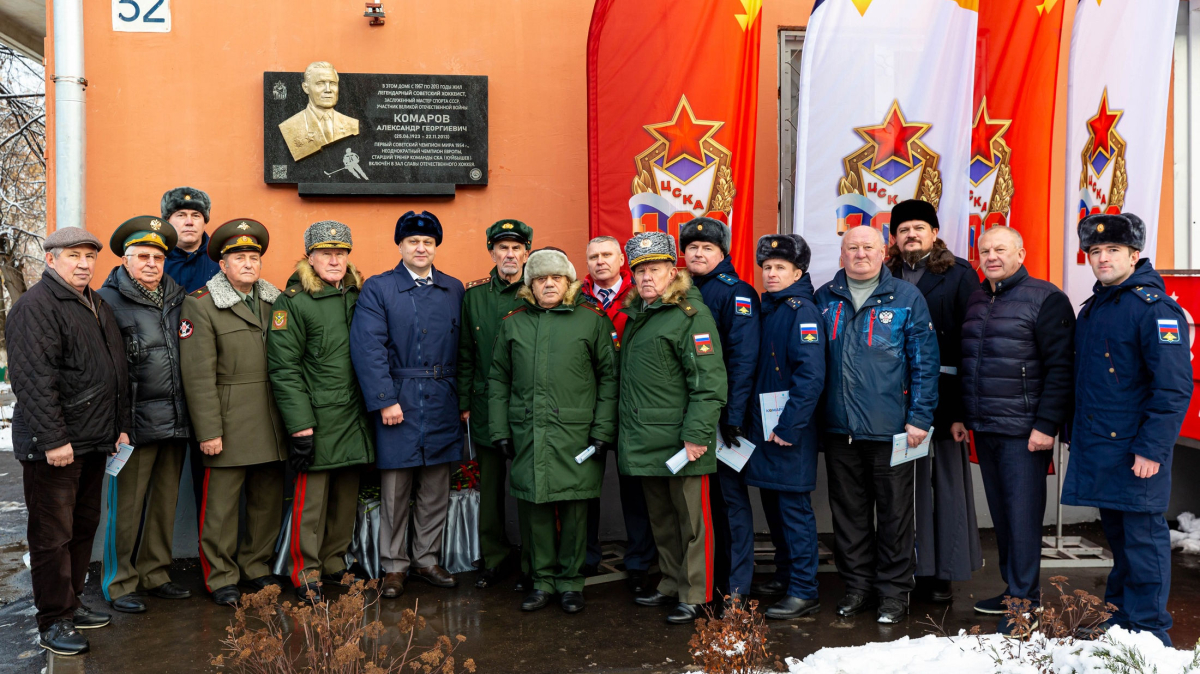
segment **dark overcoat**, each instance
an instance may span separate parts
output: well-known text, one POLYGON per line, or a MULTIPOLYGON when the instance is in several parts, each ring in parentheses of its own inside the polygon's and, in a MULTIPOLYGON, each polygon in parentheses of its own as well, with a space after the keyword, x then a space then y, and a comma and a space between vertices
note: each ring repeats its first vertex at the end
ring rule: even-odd
POLYGON ((461 458, 463 433, 459 412, 455 368, 459 345, 463 283, 433 268, 429 285, 418 285, 402 262, 395 269, 367 279, 359 296, 350 333, 352 361, 368 411, 372 413, 376 437, 376 465, 381 469, 400 469, 451 462, 461 458), (401 424, 384 426, 379 410, 398 403, 404 414, 401 424))

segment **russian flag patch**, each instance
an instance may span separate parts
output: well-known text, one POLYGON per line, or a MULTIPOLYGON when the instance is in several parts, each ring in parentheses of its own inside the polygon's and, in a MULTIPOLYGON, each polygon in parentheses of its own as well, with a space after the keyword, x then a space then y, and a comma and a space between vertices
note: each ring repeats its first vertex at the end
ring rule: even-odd
POLYGON ((1178 321, 1174 319, 1157 319, 1158 335, 1160 343, 1166 343, 1171 344, 1180 342, 1180 336, 1179 332, 1178 321))
POLYGON ((800 329, 801 341, 804 343, 814 343, 818 341, 818 332, 816 323, 800 323, 800 329))
POLYGON ((735 310, 738 315, 748 316, 752 316, 752 306, 751 299, 747 297, 735 296, 735 310))
POLYGON ((695 351, 699 355, 710 355, 714 353, 714 347, 709 333, 693 334, 695 351))
POLYGON ((611 336, 613 343, 614 347, 618 352, 620 349, 620 341, 618 335, 616 331, 612 331, 611 336))

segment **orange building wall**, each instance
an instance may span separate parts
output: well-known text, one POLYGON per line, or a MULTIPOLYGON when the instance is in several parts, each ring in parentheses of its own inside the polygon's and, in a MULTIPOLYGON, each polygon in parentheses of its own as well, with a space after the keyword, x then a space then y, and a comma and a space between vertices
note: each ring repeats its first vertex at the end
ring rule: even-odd
MULTIPOLYGON (((213 199, 212 226, 239 216, 260 219, 272 230, 272 240, 263 275, 282 285, 302 251, 302 230, 313 221, 336 218, 354 227, 356 264, 370 275, 395 266, 398 258, 392 240, 395 219, 404 211, 428 209, 439 216, 447 232, 437 260, 439 268, 465 281, 483 276, 492 267, 482 237, 487 224, 504 217, 521 218, 535 229, 535 245, 564 248, 582 270, 587 235, 586 42, 593 0, 444 0, 434 3, 393 0, 386 3, 387 25, 372 28, 364 17, 362 0, 210 0, 173 3, 172 33, 114 33, 108 3, 85 2, 85 64, 87 80, 87 227, 104 240, 120 222, 133 215, 156 214, 162 192, 184 184, 206 190, 213 199), (488 75, 490 99, 490 174, 488 187, 460 189, 454 199, 298 198, 294 186, 267 186, 263 181, 262 72, 274 70, 300 71, 313 60, 329 60, 342 72, 488 75)), ((778 230, 778 30, 806 25, 813 0, 774 0, 764 3, 756 164, 755 237, 778 230)), ((1066 68, 1074 3, 1067 3, 1055 118, 1054 213, 1062 213, 1065 160, 1066 68)), ((1171 144, 1167 141, 1158 266, 1172 259, 1171 144)), ((1051 281, 1062 281, 1062 237, 1051 237, 1051 281)), ((47 73, 52 75, 52 18, 48 12, 47 73)), ((117 259, 106 251, 95 283, 117 259)), ((52 86, 48 86, 48 125, 53 129, 52 86)), ((53 181, 51 177, 47 218, 53 223, 53 181)), ((732 14, 742 9, 738 0, 728 0, 732 14)))

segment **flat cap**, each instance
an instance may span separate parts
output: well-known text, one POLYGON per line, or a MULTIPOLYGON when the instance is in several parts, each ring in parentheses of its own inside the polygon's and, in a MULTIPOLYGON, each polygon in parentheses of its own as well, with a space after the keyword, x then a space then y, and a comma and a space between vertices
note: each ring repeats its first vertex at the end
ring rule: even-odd
POLYGON ((159 248, 165 252, 170 252, 176 245, 178 236, 174 227, 156 216, 143 216, 131 217, 118 227, 110 238, 109 247, 112 252, 119 256, 123 256, 127 248, 134 245, 145 245, 159 248))
POLYGON ((47 251, 57 248, 67 248, 84 245, 89 245, 100 251, 104 247, 98 238, 85 229, 77 227, 62 227, 47 236, 43 243, 43 249, 47 251))
POLYGON ((1145 224, 1139 217, 1131 213, 1119 214, 1094 214, 1086 217, 1078 223, 1078 235, 1081 250, 1085 252, 1095 245, 1110 244, 1126 245, 1140 251, 1144 249, 1146 234, 1145 224))
POLYGON ((265 254, 269 243, 269 234, 263 223, 250 219, 243 218, 229 221, 217 228, 210 237, 208 245, 208 256, 215 261, 220 261, 223 255, 230 253, 244 251, 251 251, 265 254))
POLYGON ((413 211, 408 211, 397 220, 394 241, 397 245, 404 239, 411 236, 429 236, 435 238, 435 245, 441 245, 443 232, 440 222, 434 214, 424 211, 418 214, 413 211))
POLYGON ((936 208, 931 203, 916 199, 909 199, 899 203, 891 210, 890 219, 890 233, 894 238, 899 224, 915 220, 927 222, 934 229, 940 229, 936 208))
POLYGON ((674 238, 667 234, 656 231, 649 231, 636 234, 625 244, 625 254, 631 269, 641 263, 657 261, 670 261, 673 265, 677 260, 677 251, 674 238))
POLYGON ((727 256, 730 250, 731 240, 731 231, 728 225, 716 219, 705 217, 697 217, 679 226, 679 245, 681 250, 685 250, 691 242, 706 242, 715 245, 727 256))
POLYGON ((185 186, 172 189, 164 193, 160 203, 161 217, 167 220, 176 211, 188 209, 200 212, 207 224, 210 217, 211 202, 210 198, 204 191, 185 186))
POLYGON ((795 234, 768 234, 759 239, 756 252, 756 262, 761 267, 768 259, 780 259, 790 262, 803 271, 807 273, 811 257, 811 251, 809 246, 802 236, 795 234))
POLYGON ((345 224, 331 220, 324 220, 312 224, 305 230, 304 239, 306 256, 316 249, 337 249, 352 250, 351 229, 345 224))
POLYGON ((532 228, 520 221, 513 219, 503 219, 492 224, 486 231, 487 247, 490 251, 496 242, 504 240, 513 240, 524 243, 527 251, 531 248, 533 233, 532 228))

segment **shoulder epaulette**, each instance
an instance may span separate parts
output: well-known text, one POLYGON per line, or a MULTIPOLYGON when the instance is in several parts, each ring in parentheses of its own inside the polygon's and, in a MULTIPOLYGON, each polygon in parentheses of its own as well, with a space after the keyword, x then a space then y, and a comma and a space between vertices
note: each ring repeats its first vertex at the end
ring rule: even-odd
POLYGON ((189 294, 189 296, 198 299, 210 293, 210 290, 205 286, 189 294))
POLYGON ((289 297, 294 297, 303 290, 300 285, 295 285, 287 288, 283 293, 289 297))
POLYGON ((1148 303, 1148 305, 1161 300, 1160 293, 1155 292, 1142 286, 1138 286, 1133 288, 1132 292, 1148 303))
POLYGON ((799 309, 802 305, 802 301, 800 298, 792 297, 786 300, 786 303, 794 310, 799 309))
POLYGON ((519 313, 526 311, 527 307, 520 307, 511 311, 502 318, 502 320, 512 316, 519 313))
POLYGON ((607 314, 603 310, 599 308, 594 304, 586 301, 578 305, 589 309, 598 315, 601 316, 607 317, 607 314))
POLYGON ((687 316, 692 317, 698 313, 698 309, 694 305, 693 303, 685 301, 685 302, 677 305, 687 316))
POLYGON ((717 278, 726 284, 732 286, 736 285, 740 280, 725 273, 721 273, 723 274, 718 274, 717 278))
POLYGON ((466 289, 468 289, 481 285, 488 283, 491 279, 490 275, 489 277, 486 277, 472 281, 466 284, 466 289))

